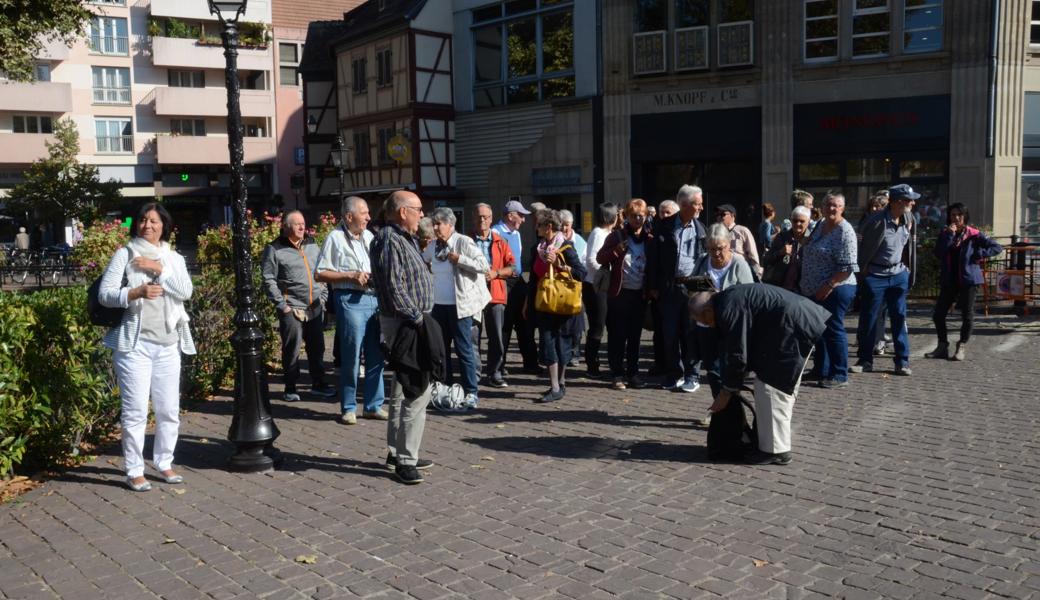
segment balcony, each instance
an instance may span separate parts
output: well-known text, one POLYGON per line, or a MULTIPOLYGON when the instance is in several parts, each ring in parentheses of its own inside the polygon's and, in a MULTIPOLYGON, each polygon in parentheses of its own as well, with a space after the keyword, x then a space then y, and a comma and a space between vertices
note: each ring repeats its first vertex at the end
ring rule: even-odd
MULTIPOLYGON (((157 139, 157 162, 164 165, 175 164, 230 164, 228 138, 224 136, 181 136, 159 135, 157 139)), ((250 164, 275 161, 276 151, 274 138, 248 138, 244 138, 244 163, 250 164)))
MULTIPOLYGON (((153 65, 160 67, 188 68, 197 69, 217 69, 222 70, 226 67, 222 47, 217 45, 201 45, 197 40, 165 37, 152 37, 152 47, 153 65)), ((243 70, 268 71, 272 70, 272 61, 269 49, 238 49, 238 69, 243 70)))
POLYGON ((129 105, 131 102, 131 91, 129 87, 95 87, 93 90, 93 104, 102 105, 129 105))
POLYGON ((129 56, 129 46, 127 37, 107 36, 109 37, 95 36, 91 36, 89 40, 89 48, 92 53, 105 55, 122 56, 129 56))
POLYGON ((28 164, 32 162, 49 156, 46 142, 54 143, 55 139, 53 135, 12 133, 0 133, 0 163, 9 164, 28 164))
MULTIPOLYGON (((162 116, 227 117, 226 105, 227 97, 225 88, 160 87, 155 89, 155 115, 162 116)), ((243 117, 271 117, 275 115, 273 96, 269 90, 242 90, 240 97, 241 112, 243 117)))
POLYGON ((43 60, 58 61, 63 61, 68 59, 70 55, 70 48, 57 38, 53 40, 43 40, 43 45, 40 50, 36 53, 35 58, 43 60))
MULTIPOLYGON (((216 16, 210 13, 207 2, 186 2, 182 0, 151 0, 150 14, 155 17, 168 17, 187 20, 216 21, 216 16)), ((267 0, 249 0, 245 13, 239 21, 271 23, 271 3, 267 0)))
POLYGON ((134 139, 132 135, 120 135, 118 136, 105 136, 96 138, 96 154, 130 154, 134 152, 134 139))
POLYGON ((65 113, 72 111, 72 104, 71 83, 51 82, 18 83, 9 82, 0 84, 0 111, 25 111, 35 113, 65 113))

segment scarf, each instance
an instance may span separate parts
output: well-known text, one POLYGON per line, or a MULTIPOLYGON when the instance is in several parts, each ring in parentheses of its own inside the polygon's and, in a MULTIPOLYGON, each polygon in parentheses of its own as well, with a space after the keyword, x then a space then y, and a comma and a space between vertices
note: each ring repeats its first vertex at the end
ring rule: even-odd
MULTIPOLYGON (((556 232, 551 241, 543 241, 539 243, 537 249, 539 257, 548 265, 550 262, 547 257, 549 249, 557 250, 565 244, 566 240, 562 232, 556 232)), ((555 253, 558 258, 560 253, 555 253)))
MULTIPOLYGON (((142 256, 151 260, 156 260, 162 264, 164 270, 171 268, 171 262, 168 257, 172 251, 168 242, 161 242, 161 246, 156 246, 140 237, 134 237, 126 244, 131 253, 131 259, 138 256, 142 256)), ((188 317, 183 305, 165 293, 159 298, 163 303, 163 311, 165 323, 168 331, 174 331, 181 320, 187 321, 188 317)), ((128 263, 126 271, 127 275, 128 286, 133 288, 154 280, 147 272, 128 263)), ((143 299, 139 299, 131 303, 131 309, 140 312, 143 299)))

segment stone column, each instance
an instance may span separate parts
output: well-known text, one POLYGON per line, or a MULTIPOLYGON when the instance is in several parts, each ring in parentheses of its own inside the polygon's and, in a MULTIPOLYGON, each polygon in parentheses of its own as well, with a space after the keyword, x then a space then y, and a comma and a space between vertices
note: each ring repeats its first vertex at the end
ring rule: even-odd
POLYGON ((762 202, 772 202, 779 214, 785 216, 789 207, 787 200, 793 186, 793 110, 791 89, 792 81, 792 64, 800 60, 799 48, 801 27, 800 20, 801 10, 791 10, 791 2, 762 2, 756 4, 756 17, 755 26, 760 29, 755 37, 760 46, 756 54, 756 60, 760 61, 762 69, 761 90, 762 146, 762 202))

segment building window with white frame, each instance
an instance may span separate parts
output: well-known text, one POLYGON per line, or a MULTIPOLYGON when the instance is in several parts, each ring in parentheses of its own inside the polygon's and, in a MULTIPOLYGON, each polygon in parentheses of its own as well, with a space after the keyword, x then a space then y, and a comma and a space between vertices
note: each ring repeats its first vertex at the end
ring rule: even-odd
POLYGON ((390 48, 383 48, 376 51, 377 86, 382 87, 391 86, 393 82, 392 51, 390 48))
POLYGON ((474 51, 474 103, 475 109, 557 98, 573 97, 575 92, 573 3, 559 0, 527 0, 523 2, 506 2, 484 7, 473 11, 473 24, 471 32, 474 51))
POLYGON ((298 86, 300 83, 299 68, 300 59, 302 54, 302 45, 297 43, 279 42, 278 46, 279 54, 279 82, 281 86, 298 86))
POLYGON ((932 52, 941 50, 942 46, 943 11, 942 0, 905 0, 903 31, 903 53, 932 52))
POLYGON ((717 28, 718 62, 718 67, 747 66, 753 64, 753 37, 754 13, 753 0, 719 0, 719 20, 717 28))
POLYGON ((89 31, 89 45, 91 52, 99 54, 129 56, 127 19, 101 16, 96 16, 91 17, 89 31))
POLYGON ((710 0, 675 0, 674 62, 675 71, 683 71, 709 68, 709 35, 711 19, 710 0))
POLYGON ((635 3, 632 45, 633 74, 637 76, 711 69, 750 66, 754 64, 754 0, 641 0, 635 3))
POLYGON ((48 116, 34 115, 12 115, 12 129, 13 133, 48 134, 53 133, 53 122, 52 117, 48 116))
POLYGON ((889 0, 854 0, 852 23, 852 58, 868 58, 885 56, 889 54, 891 23, 889 0))
POLYGON ((352 79, 351 83, 353 93, 358 94, 362 94, 367 92, 367 57, 357 57, 352 59, 352 79))
POLYGON ((130 118, 95 118, 96 148, 98 153, 105 154, 127 154, 133 152, 133 145, 132 122, 130 118))
POLYGON ((36 82, 51 82, 51 64, 44 62, 39 62, 34 64, 34 74, 36 82))
POLYGON ((201 88, 205 87, 205 74, 203 70, 188 70, 170 69, 168 72, 168 83, 169 87, 178 87, 201 88))
POLYGON ((839 0, 804 0, 804 38, 803 57, 806 62, 825 62, 838 60, 839 54, 839 0))
MULTIPOLYGON (((633 47, 633 70, 636 75, 662 73, 667 72, 667 38, 669 26, 669 0, 643 0, 635 3, 633 47)), ((677 11, 691 2, 676 0, 677 11)), ((684 39, 684 43, 697 43, 694 41, 684 39)), ((705 44, 707 41, 707 34, 705 33, 705 44)))
POLYGON ((204 119, 171 119, 171 124, 170 131, 171 135, 192 136, 206 136, 206 128, 204 119))
POLYGON ((94 104, 127 105, 131 104, 131 92, 129 68, 111 67, 92 67, 92 91, 94 104))

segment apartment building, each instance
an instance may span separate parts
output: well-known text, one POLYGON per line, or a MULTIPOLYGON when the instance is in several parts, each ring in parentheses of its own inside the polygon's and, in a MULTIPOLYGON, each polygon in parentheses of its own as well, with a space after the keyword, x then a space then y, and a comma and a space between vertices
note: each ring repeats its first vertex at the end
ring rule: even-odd
POLYGON ((848 217, 856 220, 872 191, 907 182, 924 195, 918 209, 931 225, 942 223, 948 202, 967 203, 975 219, 1000 235, 1023 233, 1036 223, 1040 189, 1040 162, 1033 160, 1030 143, 1040 149, 1040 93, 1037 56, 1040 51, 1040 5, 1025 0, 973 2, 942 0, 647 0, 639 2, 604 0, 604 117, 607 197, 640 196, 657 201, 671 197, 682 182, 702 185, 709 208, 725 202, 736 205, 744 221, 757 222, 756 208, 766 201, 787 209, 790 190, 797 186, 819 194, 831 188, 845 191, 848 217))

